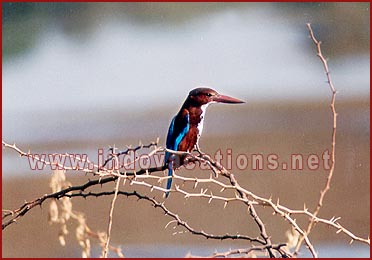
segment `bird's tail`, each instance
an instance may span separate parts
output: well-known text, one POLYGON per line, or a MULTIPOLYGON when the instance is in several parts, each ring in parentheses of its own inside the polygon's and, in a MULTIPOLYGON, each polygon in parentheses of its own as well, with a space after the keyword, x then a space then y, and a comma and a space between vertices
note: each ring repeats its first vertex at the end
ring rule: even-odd
POLYGON ((167 180, 167 185, 166 187, 168 191, 165 193, 165 197, 168 198, 169 194, 169 191, 171 187, 172 182, 173 168, 173 163, 169 163, 168 166, 168 176, 172 177, 167 180))

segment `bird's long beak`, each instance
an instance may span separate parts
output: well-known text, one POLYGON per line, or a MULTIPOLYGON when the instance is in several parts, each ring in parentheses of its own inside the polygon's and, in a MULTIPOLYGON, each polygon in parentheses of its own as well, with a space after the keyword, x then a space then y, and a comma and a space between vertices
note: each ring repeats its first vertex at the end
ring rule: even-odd
POLYGON ((245 103, 244 101, 231 97, 224 95, 218 94, 212 97, 213 101, 220 103, 245 103))

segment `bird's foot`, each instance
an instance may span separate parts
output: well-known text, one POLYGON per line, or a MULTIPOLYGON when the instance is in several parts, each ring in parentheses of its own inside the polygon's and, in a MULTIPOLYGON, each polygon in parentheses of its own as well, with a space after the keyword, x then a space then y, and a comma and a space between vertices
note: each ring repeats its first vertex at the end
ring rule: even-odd
POLYGON ((205 154, 201 151, 199 146, 197 142, 195 146, 195 152, 196 150, 199 154, 199 156, 203 156, 201 155, 205 154))

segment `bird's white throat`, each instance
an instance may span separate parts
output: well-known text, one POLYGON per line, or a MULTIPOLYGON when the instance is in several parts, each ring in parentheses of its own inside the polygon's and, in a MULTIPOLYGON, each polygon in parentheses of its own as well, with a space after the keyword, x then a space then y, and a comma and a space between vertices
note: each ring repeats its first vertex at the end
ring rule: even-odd
POLYGON ((201 115, 200 116, 201 120, 198 125, 197 127, 198 129, 198 137, 200 137, 202 133, 203 129, 203 126, 205 114, 207 108, 209 104, 208 102, 207 104, 205 104, 200 107, 202 111, 201 115))

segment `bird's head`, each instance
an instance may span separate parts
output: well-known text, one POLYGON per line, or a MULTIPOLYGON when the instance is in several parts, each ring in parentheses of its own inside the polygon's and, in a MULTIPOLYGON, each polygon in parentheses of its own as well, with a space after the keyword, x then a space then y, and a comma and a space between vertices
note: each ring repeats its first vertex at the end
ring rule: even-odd
POLYGON ((238 99, 217 93, 215 90, 208 88, 196 88, 189 92, 188 98, 191 103, 195 105, 200 106, 212 103, 229 103, 234 104, 241 103, 245 103, 245 102, 238 99))

